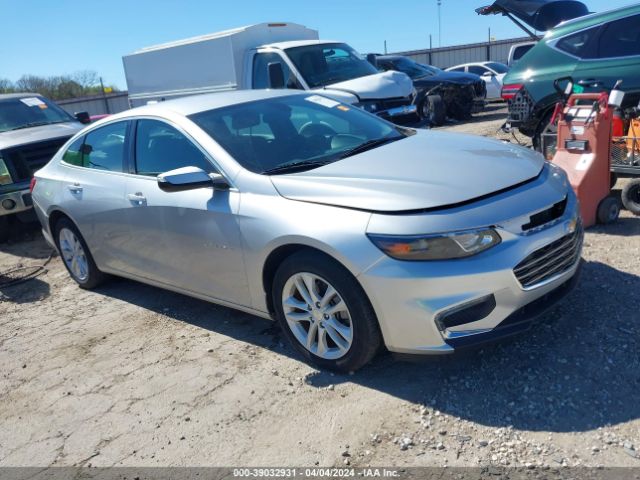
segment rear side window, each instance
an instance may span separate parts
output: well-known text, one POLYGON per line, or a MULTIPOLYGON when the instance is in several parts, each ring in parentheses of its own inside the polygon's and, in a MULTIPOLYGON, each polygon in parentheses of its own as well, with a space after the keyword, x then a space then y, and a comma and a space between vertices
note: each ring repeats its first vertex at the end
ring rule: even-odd
POLYGON ((70 145, 63 155, 62 160, 66 163, 77 166, 82 166, 82 146, 84 141, 84 137, 80 137, 70 145))
POLYGON ((94 130, 87 134, 82 149, 82 166, 89 168, 100 170, 116 172, 122 172, 123 168, 125 153, 125 145, 128 122, 117 122, 94 130))
POLYGON ((516 61, 522 58, 534 45, 525 45, 514 48, 513 61, 516 61))
POLYGON ((599 40, 598 53, 598 58, 608 58, 634 56, 640 55, 640 15, 637 15, 612 22, 606 26, 599 40))
POLYGON ((595 27, 590 29, 575 33, 559 40, 556 46, 558 49, 576 57, 585 58, 592 56, 589 47, 592 42, 591 41, 594 37, 599 27, 595 27))
POLYGON ((144 119, 138 121, 136 132, 136 174, 154 176, 175 169, 190 166, 197 167, 209 173, 216 171, 211 163, 194 143, 176 129, 161 121, 144 119))

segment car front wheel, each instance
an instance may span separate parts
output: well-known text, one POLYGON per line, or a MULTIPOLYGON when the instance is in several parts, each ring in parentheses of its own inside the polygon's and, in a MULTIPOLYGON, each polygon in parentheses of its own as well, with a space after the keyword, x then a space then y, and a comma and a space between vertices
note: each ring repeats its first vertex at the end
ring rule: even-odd
POLYGON ((375 313, 360 285, 346 269, 336 262, 314 252, 300 252, 287 258, 276 272, 272 292, 277 321, 294 347, 303 354, 305 358, 323 368, 345 372, 355 371, 367 363, 375 356, 381 344, 381 337, 375 313))

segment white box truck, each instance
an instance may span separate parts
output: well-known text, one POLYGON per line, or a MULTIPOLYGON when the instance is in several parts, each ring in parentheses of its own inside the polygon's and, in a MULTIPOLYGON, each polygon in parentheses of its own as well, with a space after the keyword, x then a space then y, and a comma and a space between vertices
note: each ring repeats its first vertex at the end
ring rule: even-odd
POLYGON ((403 73, 392 71, 381 73, 350 46, 342 42, 318 40, 318 31, 293 23, 262 23, 145 48, 123 57, 123 61, 131 107, 190 95, 236 89, 287 88, 316 91, 346 103, 350 103, 392 120, 416 116, 415 92, 411 79, 403 73))

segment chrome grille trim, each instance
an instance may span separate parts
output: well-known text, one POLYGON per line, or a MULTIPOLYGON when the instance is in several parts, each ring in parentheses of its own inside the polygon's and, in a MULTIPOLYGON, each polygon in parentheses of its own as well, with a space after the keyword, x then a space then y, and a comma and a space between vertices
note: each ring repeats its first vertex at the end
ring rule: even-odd
POLYGON ((560 275, 568 270, 580 260, 581 251, 583 239, 583 230, 580 222, 575 231, 537 250, 528 256, 514 268, 513 272, 523 288, 529 289, 534 288, 556 276, 560 275))

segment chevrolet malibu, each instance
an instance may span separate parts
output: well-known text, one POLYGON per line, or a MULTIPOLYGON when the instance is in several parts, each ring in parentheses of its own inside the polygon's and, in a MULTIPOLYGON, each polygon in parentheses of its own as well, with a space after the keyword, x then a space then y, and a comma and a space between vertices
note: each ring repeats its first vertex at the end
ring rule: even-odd
POLYGON ((72 137, 36 176, 32 198, 47 240, 57 248, 72 279, 84 288, 95 288, 111 273, 276 320, 297 350, 320 367, 351 372, 366 364, 383 345, 390 351, 408 354, 443 354, 526 330, 535 318, 569 291, 577 279, 583 236, 575 197, 563 171, 544 161, 539 154, 513 145, 479 137, 399 127, 366 112, 319 95, 281 91, 242 91, 189 97, 138 108, 98 121, 72 137))

